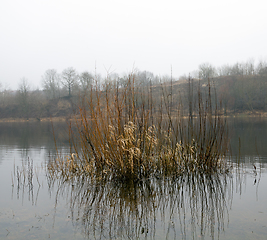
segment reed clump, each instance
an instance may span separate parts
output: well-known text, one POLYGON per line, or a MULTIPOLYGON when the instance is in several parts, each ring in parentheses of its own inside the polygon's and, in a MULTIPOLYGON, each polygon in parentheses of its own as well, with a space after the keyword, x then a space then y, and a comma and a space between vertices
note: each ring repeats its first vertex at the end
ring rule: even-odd
POLYGON ((69 179, 75 175, 85 174, 92 177, 123 181, 138 181, 143 178, 158 177, 165 175, 179 175, 185 172, 204 172, 209 173, 227 171, 227 161, 225 156, 227 151, 228 141, 226 118, 222 117, 220 106, 216 97, 216 93, 209 83, 205 90, 199 85, 195 91, 192 87, 192 79, 188 79, 188 90, 186 94, 176 93, 172 85, 167 86, 163 84, 157 85, 138 86, 135 82, 135 74, 128 75, 127 83, 123 87, 119 87, 118 82, 107 82, 100 87, 98 83, 91 87, 90 93, 81 99, 77 114, 69 121, 69 132, 70 154, 65 157, 60 157, 49 163, 48 167, 52 173, 59 173, 69 179))

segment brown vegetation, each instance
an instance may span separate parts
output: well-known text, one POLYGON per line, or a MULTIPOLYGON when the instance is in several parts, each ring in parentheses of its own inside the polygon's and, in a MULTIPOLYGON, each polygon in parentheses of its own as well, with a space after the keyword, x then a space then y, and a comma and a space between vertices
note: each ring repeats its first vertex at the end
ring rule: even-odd
POLYGON ((228 142, 225 118, 220 117, 219 105, 212 95, 212 89, 209 83, 205 93, 199 87, 196 100, 193 91, 193 86, 189 79, 187 105, 187 111, 183 104, 183 100, 179 94, 172 94, 173 86, 169 88, 162 85, 158 87, 147 86, 145 87, 136 85, 134 75, 129 75, 127 85, 120 89, 116 82, 106 84, 100 89, 96 86, 92 87, 89 96, 82 99, 79 108, 79 114, 69 123, 70 143, 70 154, 67 158, 59 157, 48 166, 49 170, 53 173, 59 173, 67 178, 76 175, 86 174, 92 177, 114 179, 122 181, 131 180, 136 181, 153 176, 178 175, 184 172, 214 172, 227 170, 225 155, 228 142))

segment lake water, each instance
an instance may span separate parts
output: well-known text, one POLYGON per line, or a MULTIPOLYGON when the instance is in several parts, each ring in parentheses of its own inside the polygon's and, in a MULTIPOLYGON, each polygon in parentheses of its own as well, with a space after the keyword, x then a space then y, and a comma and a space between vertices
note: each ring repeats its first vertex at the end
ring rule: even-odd
POLYGON ((63 153, 68 151, 67 129, 64 123, 54 124, 54 135, 50 123, 0 123, 0 222, 0 239, 151 239, 267 239, 267 138, 267 119, 259 118, 250 118, 242 119, 234 118, 229 120, 229 126, 231 138, 231 161, 239 163, 239 168, 233 167, 228 176, 220 175, 209 176, 189 175, 182 176, 178 179, 151 179, 134 186, 115 185, 109 182, 98 184, 82 177, 65 182, 60 179, 53 179, 46 174, 45 165, 55 153, 54 136, 58 141, 57 149, 63 153))

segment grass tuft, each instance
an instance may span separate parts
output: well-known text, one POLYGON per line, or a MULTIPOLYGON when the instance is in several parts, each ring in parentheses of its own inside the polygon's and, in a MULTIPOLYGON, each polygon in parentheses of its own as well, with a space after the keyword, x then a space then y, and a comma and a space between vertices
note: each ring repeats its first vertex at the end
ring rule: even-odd
POLYGON ((186 99, 182 99, 179 93, 174 94, 172 85, 142 86, 135 85, 135 77, 132 73, 128 78, 128 82, 121 88, 117 82, 107 82, 101 87, 97 84, 91 88, 90 94, 82 98, 78 107, 78 112, 69 123, 69 131, 70 155, 65 157, 58 157, 55 161, 51 161, 48 166, 52 173, 59 173, 67 178, 71 178, 76 175, 84 175, 94 177, 98 179, 107 179, 119 181, 138 181, 144 178, 157 177, 161 175, 168 176, 180 175, 186 172, 193 172, 210 173, 227 171, 227 164, 226 155, 229 139, 228 139, 226 119, 220 115, 221 111, 220 106, 216 97, 216 92, 209 83, 205 91, 199 86, 197 90, 197 94, 193 94, 192 79, 187 80, 189 88, 186 99))

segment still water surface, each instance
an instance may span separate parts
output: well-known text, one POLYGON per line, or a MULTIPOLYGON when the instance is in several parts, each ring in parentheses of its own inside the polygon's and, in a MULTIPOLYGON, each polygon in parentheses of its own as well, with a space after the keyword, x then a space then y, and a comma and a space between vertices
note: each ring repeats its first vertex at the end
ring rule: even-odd
POLYGON ((0 239, 147 239, 267 239, 267 140, 267 119, 245 118, 247 119, 230 119, 229 124, 231 139, 231 161, 240 162, 240 168, 233 168, 228 176, 216 175, 211 177, 190 175, 182 176, 178 179, 150 179, 141 183, 137 186, 120 186, 107 182, 96 184, 87 179, 81 178, 68 182, 63 182, 59 179, 52 179, 47 176, 45 170, 45 164, 55 152, 54 136, 58 139, 58 149, 63 153, 68 151, 68 144, 66 127, 63 123, 54 124, 55 134, 53 134, 50 123, 0 123, 0 239), (33 181, 29 181, 33 175, 33 181))

